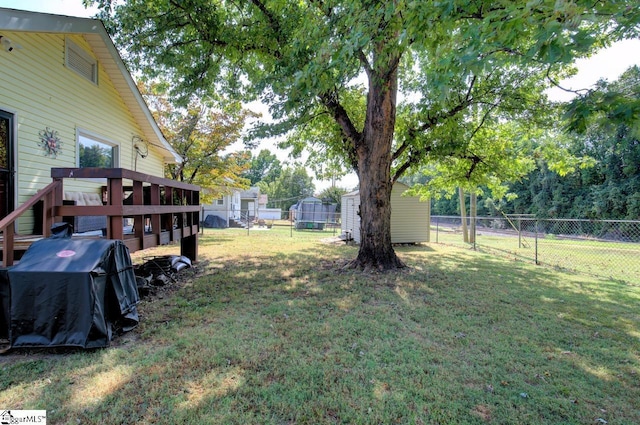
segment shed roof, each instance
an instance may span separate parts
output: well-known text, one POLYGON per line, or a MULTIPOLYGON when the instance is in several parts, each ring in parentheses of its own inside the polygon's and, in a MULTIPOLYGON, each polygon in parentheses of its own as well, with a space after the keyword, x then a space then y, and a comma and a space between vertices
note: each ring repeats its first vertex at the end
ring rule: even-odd
MULTIPOLYGON (((395 187, 399 187, 403 191, 409 188, 409 186, 401 182, 395 182, 393 186, 395 189, 395 187)), ((355 196, 359 195, 359 190, 356 190, 351 192, 343 194, 342 196, 345 197, 355 196)))

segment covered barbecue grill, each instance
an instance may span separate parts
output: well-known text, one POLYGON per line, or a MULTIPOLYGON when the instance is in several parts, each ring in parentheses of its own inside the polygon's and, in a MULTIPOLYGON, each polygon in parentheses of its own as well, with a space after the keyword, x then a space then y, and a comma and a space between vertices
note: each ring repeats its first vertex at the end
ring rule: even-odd
POLYGON ((87 348, 103 347, 109 345, 114 329, 129 330, 138 324, 137 304, 139 300, 135 277, 128 248, 120 240, 92 239, 48 238, 34 243, 26 252, 18 264, 7 270, 10 297, 8 318, 10 347, 48 347, 69 346, 87 348))

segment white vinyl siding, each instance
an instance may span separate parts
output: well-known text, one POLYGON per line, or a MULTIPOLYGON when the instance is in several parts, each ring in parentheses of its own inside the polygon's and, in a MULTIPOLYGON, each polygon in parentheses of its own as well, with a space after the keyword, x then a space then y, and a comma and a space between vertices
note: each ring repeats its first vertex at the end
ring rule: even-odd
POLYGON ((210 204, 203 205, 203 220, 209 215, 213 215, 219 217, 227 222, 228 226, 230 218, 235 218, 229 209, 226 205, 231 203, 231 195, 224 195, 220 198, 215 200, 210 204))
POLYGON ((351 233, 351 238, 358 243, 360 242, 360 216, 358 215, 360 204, 360 199, 359 192, 357 191, 343 195, 341 202, 341 228, 342 234, 351 233))

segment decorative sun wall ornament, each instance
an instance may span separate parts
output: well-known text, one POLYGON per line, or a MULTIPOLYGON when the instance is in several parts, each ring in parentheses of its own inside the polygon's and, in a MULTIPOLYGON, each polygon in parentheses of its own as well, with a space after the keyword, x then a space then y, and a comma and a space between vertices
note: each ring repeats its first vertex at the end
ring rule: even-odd
POLYGON ((56 158, 61 152, 62 142, 58 136, 58 132, 47 127, 39 132, 40 141, 39 144, 44 151, 44 156, 50 156, 56 158))

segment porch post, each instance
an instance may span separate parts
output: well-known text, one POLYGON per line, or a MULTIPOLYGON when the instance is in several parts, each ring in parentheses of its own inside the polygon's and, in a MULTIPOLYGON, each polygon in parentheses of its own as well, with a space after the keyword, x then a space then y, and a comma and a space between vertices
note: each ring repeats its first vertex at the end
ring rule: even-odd
MULTIPOLYGON (((135 214, 134 219, 134 235, 139 241, 139 245, 141 249, 145 249, 144 237, 145 231, 144 215, 135 214)), ((142 181, 133 180, 133 206, 139 206, 144 205, 143 194, 143 185, 142 181)))
POLYGON ((180 242, 181 246, 181 255, 189 258, 193 262, 197 262, 198 252, 198 238, 199 234, 197 233, 187 237, 183 237, 180 242))
MULTIPOLYGON (((121 178, 108 178, 108 204, 122 207, 123 203, 123 186, 121 178)), ((123 216, 110 216, 109 219, 107 231, 107 238, 119 240, 124 240, 123 225, 123 216)))

